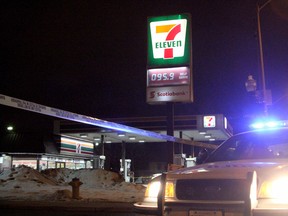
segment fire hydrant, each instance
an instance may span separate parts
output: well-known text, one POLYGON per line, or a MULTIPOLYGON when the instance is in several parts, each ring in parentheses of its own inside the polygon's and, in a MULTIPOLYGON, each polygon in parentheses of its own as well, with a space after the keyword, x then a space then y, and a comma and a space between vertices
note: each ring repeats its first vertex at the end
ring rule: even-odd
POLYGON ((73 178, 71 182, 69 182, 69 185, 73 186, 72 187, 72 198, 75 199, 81 199, 81 197, 79 195, 80 187, 83 183, 77 178, 73 178))

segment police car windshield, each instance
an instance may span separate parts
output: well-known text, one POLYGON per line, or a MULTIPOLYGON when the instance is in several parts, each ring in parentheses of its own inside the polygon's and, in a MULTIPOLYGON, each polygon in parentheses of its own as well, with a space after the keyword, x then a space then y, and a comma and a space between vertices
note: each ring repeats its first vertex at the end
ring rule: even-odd
POLYGON ((237 160, 260 159, 288 159, 288 129, 271 129, 271 130, 248 132, 234 136, 223 143, 219 148, 215 150, 205 162, 228 161, 237 160))

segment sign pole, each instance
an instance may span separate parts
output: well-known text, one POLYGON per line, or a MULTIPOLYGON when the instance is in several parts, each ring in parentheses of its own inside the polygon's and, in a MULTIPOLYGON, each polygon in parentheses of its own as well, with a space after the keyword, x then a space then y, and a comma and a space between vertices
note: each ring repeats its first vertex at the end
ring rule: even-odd
MULTIPOLYGON (((167 135, 172 136, 174 136, 174 103, 172 102, 168 102, 167 105, 167 135)), ((169 163, 173 163, 174 161, 174 142, 168 141, 167 144, 167 162, 169 163)))

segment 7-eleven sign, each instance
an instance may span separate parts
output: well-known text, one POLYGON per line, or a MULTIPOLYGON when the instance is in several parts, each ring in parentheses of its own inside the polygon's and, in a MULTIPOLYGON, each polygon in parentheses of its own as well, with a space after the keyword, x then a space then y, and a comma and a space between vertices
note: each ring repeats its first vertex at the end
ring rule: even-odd
POLYGON ((178 15, 159 17, 148 18, 148 62, 147 60, 148 67, 158 66, 185 65, 190 65, 191 55, 191 49, 190 24, 191 26, 190 16, 187 14, 181 14, 183 15, 178 15))
POLYGON ((204 116, 203 118, 204 128, 215 128, 216 126, 216 116, 204 116))

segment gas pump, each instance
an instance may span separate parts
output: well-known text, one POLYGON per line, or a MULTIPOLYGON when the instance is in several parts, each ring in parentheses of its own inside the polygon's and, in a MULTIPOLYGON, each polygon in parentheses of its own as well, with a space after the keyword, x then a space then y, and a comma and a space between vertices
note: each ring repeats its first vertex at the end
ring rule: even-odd
POLYGON ((99 160, 100 158, 99 162, 99 166, 100 164, 99 168, 104 169, 105 159, 107 158, 103 155, 100 155, 99 160))
POLYGON ((188 157, 190 158, 186 158, 186 167, 191 167, 196 165, 196 157, 188 157))
POLYGON ((101 156, 94 156, 93 161, 94 161, 93 166, 93 167, 97 169, 97 168, 100 169, 104 169, 104 166, 106 157, 103 155, 99 155, 101 156))
POLYGON ((131 169, 131 159, 125 159, 124 165, 122 162, 122 159, 120 159, 120 167, 121 165, 120 169, 121 175, 122 173, 125 180, 125 182, 130 182, 131 176, 130 177, 131 169))

